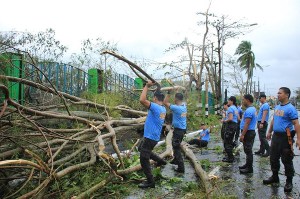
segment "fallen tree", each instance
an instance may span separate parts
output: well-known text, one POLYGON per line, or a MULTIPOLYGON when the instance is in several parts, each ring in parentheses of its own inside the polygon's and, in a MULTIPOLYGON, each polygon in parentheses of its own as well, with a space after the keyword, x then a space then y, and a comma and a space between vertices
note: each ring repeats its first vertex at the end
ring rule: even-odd
MULTIPOLYGON (((0 105, 0 173, 1 177, 0 186, 1 186, 0 197, 7 198, 13 198, 17 196, 20 198, 38 198, 46 195, 51 186, 62 179, 93 165, 100 161, 108 174, 107 178, 98 183, 93 185, 79 195, 78 198, 82 198, 92 194, 115 179, 123 179, 123 176, 142 169, 140 165, 126 167, 123 160, 124 158, 121 152, 118 142, 118 137, 125 131, 137 131, 142 129, 148 112, 141 110, 136 110, 126 105, 109 106, 61 92, 57 90, 53 87, 25 79, 0 75, 0 80, 5 81, 22 83, 22 84, 54 95, 61 99, 59 104, 35 106, 18 103, 9 97, 9 89, 4 85, 0 84, 0 91, 4 96, 3 101, 0 105), (118 111, 121 116, 115 119, 109 114, 114 111, 118 111), (52 120, 58 126, 62 124, 63 128, 53 128, 50 124, 52 120), (107 146, 111 146, 110 152, 106 150, 107 146), (117 159, 112 156, 112 153, 116 153, 117 159), (64 126, 65 121, 69 126, 64 126)), ((165 150, 159 156, 164 158, 173 156, 172 145, 171 140, 174 132, 167 126, 168 132, 165 142, 165 150)), ((176 86, 168 88, 163 88, 160 90, 175 90, 184 88, 176 86)), ((208 183, 206 178, 200 178, 205 184, 208 183)), ((199 169, 200 164, 194 169, 199 169)), ((132 146, 130 154, 134 149, 132 146)), ((160 88, 159 84, 156 85, 160 88)))

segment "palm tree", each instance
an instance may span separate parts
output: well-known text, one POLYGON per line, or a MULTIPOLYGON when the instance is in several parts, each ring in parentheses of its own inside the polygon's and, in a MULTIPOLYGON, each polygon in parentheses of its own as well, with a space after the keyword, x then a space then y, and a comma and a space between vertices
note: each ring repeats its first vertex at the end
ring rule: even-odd
POLYGON ((253 51, 251 49, 252 45, 251 42, 247 41, 242 41, 237 48, 235 53, 236 55, 240 55, 237 61, 242 69, 245 70, 246 70, 247 77, 246 86, 246 93, 250 92, 251 93, 252 82, 253 74, 253 70, 257 67, 262 70, 263 70, 262 66, 258 65, 260 64, 255 63, 255 55, 253 51))

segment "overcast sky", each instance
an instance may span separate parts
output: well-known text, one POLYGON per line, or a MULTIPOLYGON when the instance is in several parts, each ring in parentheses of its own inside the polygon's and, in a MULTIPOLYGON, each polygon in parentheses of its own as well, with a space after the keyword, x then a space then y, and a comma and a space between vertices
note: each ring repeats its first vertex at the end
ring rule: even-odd
MULTIPOLYGON (((0 31, 6 31, 13 30, 34 32, 43 31, 47 28, 53 28, 56 32, 57 39, 69 48, 69 53, 79 51, 81 40, 98 37, 118 43, 119 51, 126 57, 135 56, 133 57, 162 61, 171 58, 163 52, 173 43, 178 43, 186 37, 202 41, 201 29, 197 24, 199 17, 196 13, 206 11, 209 0, 153 0, 149 1, 141 0, 88 0, 82 1, 72 0, 12 0, 1 2, 0 23, 0 31)), ((259 71, 254 72, 254 79, 260 79, 262 91, 265 87, 267 94, 275 95, 279 87, 286 86, 294 90, 300 86, 299 80, 300 70, 300 53, 299 49, 300 41, 300 0, 295 0, 213 0, 211 5, 210 12, 221 15, 226 15, 233 19, 244 19, 245 22, 258 24, 251 33, 234 40, 228 40, 224 48, 224 53, 233 55, 238 44, 243 40, 251 41, 256 58, 256 62, 266 67, 263 72, 259 71)))

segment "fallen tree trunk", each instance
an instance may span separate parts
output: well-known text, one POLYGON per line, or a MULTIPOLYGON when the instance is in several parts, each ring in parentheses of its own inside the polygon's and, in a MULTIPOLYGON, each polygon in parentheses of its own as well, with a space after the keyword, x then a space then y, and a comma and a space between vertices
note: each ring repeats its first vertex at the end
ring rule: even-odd
POLYGON ((211 193, 212 187, 210 183, 209 178, 206 172, 202 169, 201 165, 197 162, 197 159, 193 152, 193 151, 188 148, 189 145, 185 142, 182 142, 181 147, 181 148, 184 153, 188 158, 191 162, 194 168, 197 175, 199 176, 201 184, 204 188, 206 195, 207 198, 211 198, 209 194, 211 193))

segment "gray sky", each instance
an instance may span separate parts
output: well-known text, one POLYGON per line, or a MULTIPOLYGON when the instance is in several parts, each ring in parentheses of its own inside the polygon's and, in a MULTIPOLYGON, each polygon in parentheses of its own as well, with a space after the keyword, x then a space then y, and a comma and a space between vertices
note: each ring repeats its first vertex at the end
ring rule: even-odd
MULTIPOLYGON (((57 39, 69 48, 69 53, 79 51, 81 41, 88 38, 95 38, 100 37, 104 39, 116 42, 122 54, 126 57, 131 56, 159 61, 168 61, 173 57, 163 52, 173 43, 178 43, 186 37, 201 44, 203 29, 196 24, 200 17, 195 12, 204 12, 208 5, 209 0, 153 0, 149 1, 137 0, 87 0, 83 1, 75 0, 53 0, 49 1, 43 0, 15 0, 1 2, 0 23, 0 31, 6 31, 10 30, 35 32, 43 31, 47 28, 53 28, 56 32, 57 39)), ((238 44, 243 40, 251 41, 256 58, 256 62, 264 66, 268 65, 263 72, 259 71, 254 72, 254 79, 260 79, 262 88, 266 88, 267 94, 275 95, 279 87, 286 86, 295 89, 300 86, 298 82, 300 71, 300 60, 298 46, 300 42, 300 0, 251 0, 213 0, 210 9, 211 13, 228 15, 232 19, 243 19, 246 23, 259 23, 252 32, 237 39, 227 41, 223 51, 227 54, 233 55, 238 44)))

